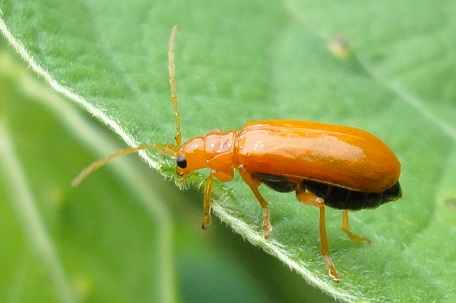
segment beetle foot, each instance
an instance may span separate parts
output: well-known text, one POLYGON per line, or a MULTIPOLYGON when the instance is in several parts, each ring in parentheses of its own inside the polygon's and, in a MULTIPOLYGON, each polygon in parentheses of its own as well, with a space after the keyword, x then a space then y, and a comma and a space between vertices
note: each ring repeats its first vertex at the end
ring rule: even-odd
POLYGON ((272 226, 268 220, 267 222, 263 222, 263 235, 265 239, 269 238, 270 237, 270 233, 272 230, 272 226))
POLYGON ((210 217, 205 217, 201 227, 204 230, 206 230, 211 223, 211 217, 209 216, 210 217))
POLYGON ((262 225, 263 230, 263 234, 265 239, 269 238, 270 235, 269 235, 272 230, 272 226, 270 222, 270 216, 269 209, 268 207, 264 207, 263 210, 263 227, 262 225))
POLYGON ((343 229, 343 231, 347 234, 350 239, 359 242, 363 242, 367 244, 370 244, 371 242, 371 240, 365 237, 355 234, 348 230, 343 229))
POLYGON ((326 266, 327 264, 328 272, 329 276, 333 279, 335 283, 339 283, 340 281, 340 279, 336 269, 335 268, 334 263, 333 265, 332 261, 328 255, 324 255, 326 266))

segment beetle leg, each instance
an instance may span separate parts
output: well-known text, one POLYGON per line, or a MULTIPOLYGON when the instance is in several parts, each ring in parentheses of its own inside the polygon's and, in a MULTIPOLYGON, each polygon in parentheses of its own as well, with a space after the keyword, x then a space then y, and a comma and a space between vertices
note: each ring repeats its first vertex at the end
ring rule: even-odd
POLYGON ((203 202, 204 208, 204 217, 202 225, 202 229, 205 230, 211 222, 211 213, 210 215, 211 207, 211 191, 212 181, 214 176, 214 172, 212 172, 209 176, 206 181, 204 193, 204 198, 203 202))
POLYGON ((348 215, 348 211, 346 210, 341 210, 342 218, 342 225, 341 229, 347 234, 350 239, 360 242, 365 242, 368 244, 372 243, 371 242, 368 238, 363 237, 359 235, 353 234, 350 230, 350 225, 348 215))
POLYGON ((312 193, 306 191, 300 187, 296 190, 296 196, 299 202, 304 204, 318 207, 320 212, 319 222, 319 226, 321 243, 321 252, 325 260, 326 265, 328 269, 329 274, 337 284, 340 280, 337 271, 329 256, 329 247, 327 239, 325 220, 325 207, 324 200, 312 193))
POLYGON ((264 238, 268 238, 269 234, 272 230, 272 226, 270 222, 270 215, 268 203, 263 197, 259 191, 258 188, 261 182, 256 179, 241 166, 239 166, 238 169, 240 174, 244 181, 250 188, 253 193, 259 202, 263 210, 263 227, 262 225, 263 230, 264 238))

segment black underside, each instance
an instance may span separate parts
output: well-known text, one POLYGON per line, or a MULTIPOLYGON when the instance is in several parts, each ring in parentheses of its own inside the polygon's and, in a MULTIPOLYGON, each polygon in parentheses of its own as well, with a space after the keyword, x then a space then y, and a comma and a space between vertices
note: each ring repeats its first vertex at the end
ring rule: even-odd
POLYGON ((296 191, 300 185, 300 187, 320 197, 325 201, 325 205, 338 209, 347 210, 359 210, 367 208, 375 208, 387 202, 395 200, 400 198, 402 194, 399 181, 389 188, 381 192, 361 192, 348 189, 311 180, 305 180, 300 184, 291 181, 284 177, 258 173, 254 173, 251 175, 272 189, 279 192, 287 192, 296 191))

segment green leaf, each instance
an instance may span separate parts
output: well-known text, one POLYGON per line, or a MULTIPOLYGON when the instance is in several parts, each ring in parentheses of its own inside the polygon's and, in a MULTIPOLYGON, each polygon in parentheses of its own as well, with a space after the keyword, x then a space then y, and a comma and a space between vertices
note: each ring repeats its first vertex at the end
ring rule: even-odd
MULTIPOLYGON (((352 230, 373 240, 369 247, 348 241, 338 228, 340 219, 337 210, 327 210, 327 221, 331 254, 342 280, 337 286, 330 280, 319 252, 318 210, 298 204, 292 194, 278 194, 262 188, 262 192, 270 203, 274 230, 269 240, 262 239, 260 207, 239 177, 229 183, 216 185, 213 211, 242 236, 280 259, 310 282, 336 298, 349 302, 427 302, 455 299, 453 272, 455 268, 454 239, 455 155, 453 147, 456 136, 454 115, 456 91, 453 84, 455 59, 454 4, 447 1, 421 2, 407 1, 357 2, 341 3, 337 1, 290 1, 267 3, 263 1, 175 1, 171 3, 153 3, 138 0, 129 2, 111 1, 0 1, 0 30, 21 56, 53 89, 79 104, 87 111, 106 124, 128 144, 172 143, 175 130, 166 69, 169 34, 173 25, 179 26, 176 49, 177 82, 184 139, 202 135, 213 129, 240 129, 245 121, 267 118, 314 120, 360 127, 380 136, 396 152, 402 163, 401 182, 405 198, 377 209, 352 214, 352 230), (350 53, 344 60, 343 52, 330 52, 331 44, 350 53)), ((161 228, 172 228, 165 202, 158 201, 142 208, 155 207, 143 220, 149 231, 166 240, 161 228)), ((172 161, 153 151, 142 156, 152 166, 169 177, 173 166, 172 161)), ((52 276, 62 298, 71 297, 68 282, 57 271, 52 276)), ((98 199, 106 200, 119 194, 114 191, 99 192, 98 199)), ((10 142, 11 126, 3 126, 3 141, 10 142)), ((56 266, 46 260, 52 257, 43 253, 44 267, 49 271, 56 266)), ((197 184, 203 182, 207 172, 202 172, 193 179, 197 184)), ((107 213, 102 222, 116 223, 116 218, 107 213)), ((140 192, 136 181, 124 185, 140 192)), ((114 168, 117 175, 128 174, 119 168, 114 168)), ((90 190, 89 180, 79 190, 90 190)), ((67 202, 65 207, 74 208, 76 203, 67 202)), ((136 211, 129 209, 124 203, 122 211, 136 211)), ((66 152, 55 150, 55 157, 66 152)), ((63 219, 60 215, 46 220, 63 219)), ((75 232, 70 225, 67 233, 75 232)))

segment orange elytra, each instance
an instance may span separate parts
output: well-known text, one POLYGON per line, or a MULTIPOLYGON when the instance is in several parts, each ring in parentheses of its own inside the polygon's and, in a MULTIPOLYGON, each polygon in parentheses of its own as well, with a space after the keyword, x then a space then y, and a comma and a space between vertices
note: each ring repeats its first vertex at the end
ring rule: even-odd
POLYGON ((117 157, 141 150, 158 149, 176 159, 176 173, 183 177, 203 168, 210 168, 204 191, 204 216, 202 228, 205 229, 211 223, 211 185, 214 178, 225 183, 233 179, 234 169, 238 171, 259 202, 263 210, 262 230, 266 239, 272 229, 268 204, 259 191, 258 187, 263 184, 278 192, 288 192, 295 191, 297 200, 301 203, 318 207, 320 213, 319 228, 321 243, 321 251, 330 275, 335 282, 339 282, 339 276, 330 258, 325 223, 325 205, 342 210, 342 229, 351 239, 369 243, 368 239, 351 232, 348 217, 348 210, 358 210, 366 208, 373 208, 401 197, 401 189, 399 184, 400 164, 393 152, 379 139, 368 132, 355 128, 314 122, 287 120, 269 120, 248 122, 241 130, 213 131, 202 137, 194 137, 182 145, 177 99, 174 62, 176 27, 174 27, 171 36, 169 48, 169 72, 172 101, 174 108, 176 128, 175 144, 163 144, 143 145, 122 150, 90 165, 73 181, 73 185, 77 185, 91 172, 117 157))

